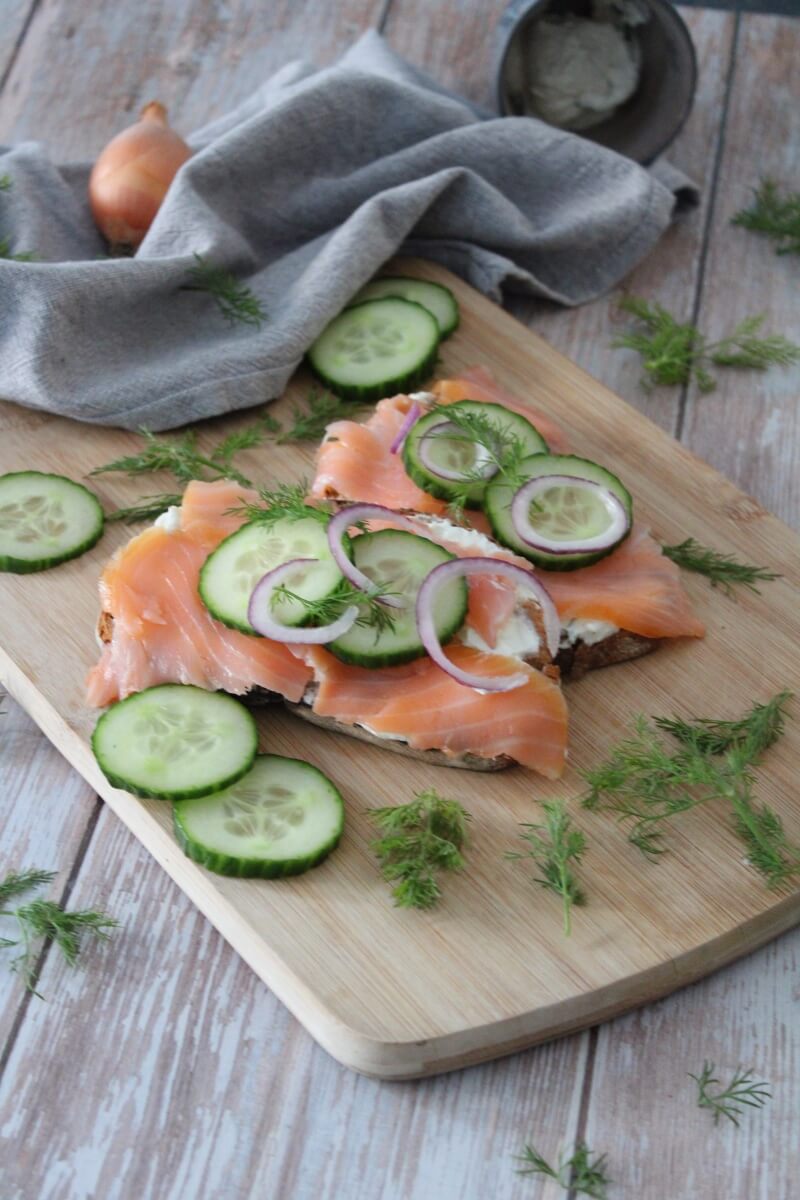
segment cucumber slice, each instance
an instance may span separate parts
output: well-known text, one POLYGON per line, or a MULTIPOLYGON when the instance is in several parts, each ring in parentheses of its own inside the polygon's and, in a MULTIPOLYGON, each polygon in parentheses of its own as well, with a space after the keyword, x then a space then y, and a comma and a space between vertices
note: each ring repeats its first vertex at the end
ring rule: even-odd
POLYGON ((250 770, 257 751, 257 730, 253 717, 242 703, 222 692, 210 692, 191 685, 165 684, 148 688, 114 705, 99 718, 92 737, 92 747, 101 770, 112 784, 142 797, 173 799, 204 796, 232 784, 250 770))
MULTIPOLYGON (((538 565, 550 570, 566 571, 589 565, 612 553, 619 543, 597 551, 568 554, 553 554, 533 549, 517 536, 511 517, 510 506, 516 489, 499 477, 487 486, 484 501, 484 507, 496 539, 538 565)), ((521 482, 549 475, 565 475, 592 481, 610 489, 621 501, 631 521, 633 506, 631 495, 617 477, 598 464, 576 456, 566 455, 536 454, 524 460, 520 468, 521 482)), ((557 527, 568 506, 576 499, 563 488, 554 488, 546 494, 548 511, 546 521, 552 528, 557 527)), ((572 514, 569 536, 591 536, 598 531, 596 527, 599 515, 591 506, 581 513, 577 510, 572 514)))
POLYGON ((390 296, 408 300, 421 305, 428 310, 437 322, 442 340, 446 338, 455 331, 459 323, 459 309, 454 295, 448 288, 432 282, 408 277, 382 277, 367 284, 353 299, 355 304, 368 300, 390 296))
MULTIPOLYGON (((529 455, 547 452, 548 445, 530 421, 498 404, 467 400, 458 402, 424 416, 413 425, 403 445, 403 460, 407 474, 421 489, 438 498, 450 501, 463 491, 463 483, 447 480, 434 473, 420 458, 420 445, 427 437, 426 448, 430 462, 446 470, 462 472, 466 476, 492 461, 481 445, 462 438, 431 435, 437 425, 445 425, 448 420, 446 413, 454 410, 483 417, 497 430, 498 444, 518 439, 529 455)), ((466 508, 480 508, 486 488, 486 480, 475 480, 466 490, 466 508)))
POLYGON ((222 875, 245 877, 274 878, 300 874, 320 863, 339 844, 344 824, 344 805, 339 791, 327 777, 308 763, 271 754, 258 755, 250 771, 235 784, 202 799, 181 800, 173 806, 174 829, 180 845, 189 858, 222 875))
POLYGON ((79 556, 96 544, 104 530, 104 513, 98 500, 88 489, 63 476, 30 471, 0 475, 0 570, 15 573, 30 573, 43 570, 79 556))
MULTIPOLYGON (((321 521, 318 511, 308 508, 309 518, 284 518, 267 525, 256 522, 248 523, 226 538, 208 558, 201 569, 199 583, 200 596, 212 615, 226 626, 257 636, 247 618, 248 603, 256 583, 268 571, 294 558, 312 558, 320 560, 318 566, 304 567, 297 580, 291 583, 291 589, 308 600, 318 600, 329 596, 341 582, 342 575, 331 555, 327 534, 327 513, 321 521)), ((306 618, 306 610, 297 600, 291 600, 281 604, 275 615, 285 625, 301 625, 306 618)))
MULTIPOLYGON (((434 567, 456 556, 426 538, 408 532, 390 529, 361 535, 352 540, 354 564, 377 584, 405 599, 405 608, 387 610, 393 618, 393 627, 379 630, 372 626, 356 624, 344 635, 328 645, 327 649, 343 662, 370 668, 379 668, 402 664, 424 656, 426 652, 418 632, 415 611, 416 596, 421 584, 434 567)), ((436 631, 442 644, 453 636, 465 621, 468 599, 468 590, 465 578, 457 578, 442 588, 437 602, 436 631)))
POLYGON ((346 400, 370 401, 413 389, 429 377, 436 357, 439 340, 439 327, 435 318, 419 304, 397 298, 387 297, 361 303, 348 308, 332 321, 310 348, 307 357, 312 370, 331 391, 346 400))

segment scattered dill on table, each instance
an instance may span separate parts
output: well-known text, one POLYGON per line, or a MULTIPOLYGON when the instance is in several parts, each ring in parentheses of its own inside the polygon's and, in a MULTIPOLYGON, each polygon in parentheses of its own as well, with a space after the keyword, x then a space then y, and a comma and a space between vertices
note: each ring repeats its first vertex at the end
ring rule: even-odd
POLYGON ((737 212, 732 219, 732 224, 762 235, 776 242, 775 252, 779 255, 800 254, 800 192, 782 191, 776 181, 767 178, 762 180, 755 192, 751 206, 737 212))
POLYGON ((710 1111, 713 1115, 714 1125, 718 1124, 721 1117, 725 1117, 738 1127, 740 1118, 745 1107, 762 1108, 772 1096, 767 1083, 756 1081, 752 1070, 737 1069, 728 1085, 722 1089, 720 1080, 714 1075, 715 1063, 706 1060, 699 1075, 688 1073, 698 1086, 697 1105, 710 1111), (712 1088, 718 1089, 712 1092, 712 1088))
POLYGON ((424 909, 432 908, 442 896, 437 875, 443 870, 460 870, 464 864, 462 850, 466 842, 469 815, 458 801, 441 797, 433 788, 415 794, 414 800, 407 804, 370 809, 367 813, 383 835, 370 845, 379 860, 383 877, 394 885, 392 893, 397 906, 424 909))
POLYGON ((710 581, 712 587, 720 587, 727 596, 734 596, 733 587, 739 585, 746 587, 756 594, 760 594, 757 583, 772 581, 782 576, 763 567, 739 562, 732 556, 703 546, 692 537, 688 537, 683 542, 673 545, 662 545, 662 552, 682 569, 705 575, 710 581))

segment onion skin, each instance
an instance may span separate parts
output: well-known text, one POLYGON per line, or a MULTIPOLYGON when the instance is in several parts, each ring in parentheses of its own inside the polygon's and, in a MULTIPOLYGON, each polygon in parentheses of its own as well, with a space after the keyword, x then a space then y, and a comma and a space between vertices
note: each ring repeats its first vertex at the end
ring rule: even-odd
POLYGON ((156 215, 172 181, 181 165, 191 157, 192 151, 167 122, 167 112, 163 105, 154 100, 143 108, 138 122, 115 136, 100 154, 92 170, 88 187, 91 211, 96 224, 113 248, 129 247, 136 249, 142 241, 156 215))

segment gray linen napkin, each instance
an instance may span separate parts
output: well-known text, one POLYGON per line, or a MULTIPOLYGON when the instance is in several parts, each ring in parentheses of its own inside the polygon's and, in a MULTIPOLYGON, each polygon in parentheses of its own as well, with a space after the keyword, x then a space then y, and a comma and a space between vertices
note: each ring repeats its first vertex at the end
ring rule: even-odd
POLYGON ((399 250, 439 261, 495 299, 506 286, 575 306, 608 290, 648 252, 671 220, 683 178, 666 186, 636 163, 530 118, 495 118, 449 94, 393 54, 377 34, 369 32, 332 68, 289 63, 238 109, 190 138, 197 152, 181 170, 135 259, 108 259, 85 200, 89 165, 55 166, 36 143, 0 149, 0 176, 10 176, 11 189, 0 193, 0 240, 7 238, 13 251, 36 250, 39 262, 0 261, 0 394, 19 403, 95 423, 159 430, 264 402, 280 393, 313 339, 381 265, 399 250), (228 325, 208 294, 184 289, 195 251, 247 281, 269 314, 261 328, 228 325))

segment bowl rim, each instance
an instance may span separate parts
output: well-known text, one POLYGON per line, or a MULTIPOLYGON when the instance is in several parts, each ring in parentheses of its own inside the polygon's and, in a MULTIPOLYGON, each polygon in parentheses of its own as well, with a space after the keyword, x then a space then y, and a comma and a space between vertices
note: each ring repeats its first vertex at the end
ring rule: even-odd
MULTIPOLYGON (((698 80, 698 65, 696 48, 687 25, 674 5, 667 0, 646 0, 649 7, 655 9, 670 22, 688 51, 689 87, 686 100, 671 130, 654 148, 648 147, 645 155, 631 160, 639 162, 641 166, 649 166, 674 142, 684 127, 693 108, 698 80)), ((542 120, 532 113, 522 114, 509 112, 505 96, 505 84, 506 66, 511 44, 520 27, 526 23, 534 9, 548 5, 551 0, 531 0, 512 20, 501 42, 496 61, 495 102, 501 117, 531 117, 542 120)), ((558 126, 550 125, 555 129, 580 137, 624 157, 631 157, 622 151, 595 141, 589 131, 565 130, 558 126)), ((510 11, 520 7, 520 0, 513 0, 503 17, 508 16, 510 11)), ((501 27, 505 21, 501 17, 501 27)))

